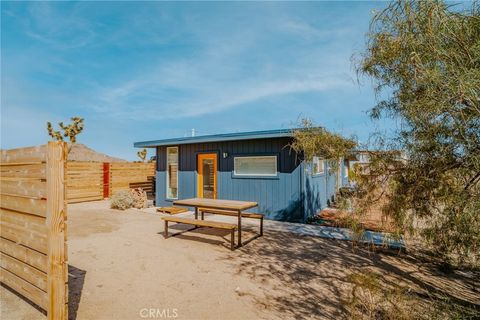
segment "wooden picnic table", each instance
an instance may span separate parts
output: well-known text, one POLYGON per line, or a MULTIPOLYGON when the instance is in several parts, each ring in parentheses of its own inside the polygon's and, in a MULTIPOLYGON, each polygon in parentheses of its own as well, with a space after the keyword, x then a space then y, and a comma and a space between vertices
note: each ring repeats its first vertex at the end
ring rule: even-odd
POLYGON ((238 247, 242 246, 241 235, 241 227, 242 211, 259 206, 257 202, 242 201, 232 200, 210 199, 202 198, 192 198, 190 199, 177 200, 173 202, 174 205, 191 207, 195 207, 195 219, 198 219, 198 209, 203 208, 225 210, 229 210, 237 212, 238 216, 238 247))

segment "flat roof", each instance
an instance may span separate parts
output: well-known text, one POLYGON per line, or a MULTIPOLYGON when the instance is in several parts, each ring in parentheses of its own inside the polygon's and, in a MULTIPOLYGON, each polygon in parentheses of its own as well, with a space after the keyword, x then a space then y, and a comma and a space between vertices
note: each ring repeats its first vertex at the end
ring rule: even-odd
POLYGON ((277 129, 275 130, 254 131, 248 132, 243 132, 220 134, 211 135, 195 136, 168 139, 137 142, 134 143, 134 147, 141 148, 151 148, 159 146, 165 146, 198 143, 205 143, 223 141, 236 141, 240 140, 263 139, 268 138, 291 137, 293 136, 293 129, 277 129))

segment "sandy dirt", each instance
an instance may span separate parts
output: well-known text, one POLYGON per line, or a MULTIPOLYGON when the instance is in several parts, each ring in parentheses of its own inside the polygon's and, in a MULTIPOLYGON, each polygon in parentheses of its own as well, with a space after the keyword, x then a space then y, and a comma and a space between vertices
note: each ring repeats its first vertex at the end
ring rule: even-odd
MULTIPOLYGON (((228 248, 229 233, 210 229, 200 229, 167 239, 163 239, 163 225, 159 215, 135 210, 117 211, 108 208, 108 202, 102 201, 70 205, 68 218, 70 291, 69 319, 256 319, 339 319, 346 315, 342 302, 347 296, 350 286, 347 280, 349 273, 356 271, 373 270, 387 275, 387 281, 394 283, 404 282, 419 291, 425 289, 445 291, 453 298, 462 301, 473 301, 480 304, 479 293, 473 281, 458 275, 448 277, 418 264, 412 257, 372 253, 362 250, 352 251, 350 243, 282 232, 265 230, 265 235, 232 252, 228 248)), ((2 287, 1 319, 42 319, 44 315, 2 287)), ((254 235, 255 229, 250 227, 244 235, 245 240, 254 235)), ((180 227, 172 226, 170 232, 180 231, 180 227)))

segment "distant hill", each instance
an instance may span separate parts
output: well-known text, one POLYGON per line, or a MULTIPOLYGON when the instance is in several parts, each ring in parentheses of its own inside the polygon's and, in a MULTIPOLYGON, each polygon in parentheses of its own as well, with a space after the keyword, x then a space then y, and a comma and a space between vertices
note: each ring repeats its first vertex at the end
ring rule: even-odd
POLYGON ((100 153, 90 148, 83 144, 74 144, 68 155, 68 161, 82 161, 105 162, 127 162, 126 160, 106 155, 107 154, 100 153))

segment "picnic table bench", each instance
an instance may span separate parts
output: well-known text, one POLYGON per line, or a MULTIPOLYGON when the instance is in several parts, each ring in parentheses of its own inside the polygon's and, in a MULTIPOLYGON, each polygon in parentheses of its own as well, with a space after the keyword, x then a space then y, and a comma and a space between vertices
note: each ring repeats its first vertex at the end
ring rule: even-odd
POLYGON ((168 222, 174 222, 184 224, 194 225, 196 229, 196 227, 209 227, 227 230, 229 230, 231 234, 231 250, 234 250, 234 233, 237 228, 235 224, 213 221, 209 221, 194 219, 178 217, 164 217, 161 219, 165 221, 164 236, 166 238, 168 238, 168 222))
MULTIPOLYGON (((203 208, 199 208, 199 210, 201 214, 201 218, 203 221, 204 217, 204 213, 208 213, 221 215, 230 216, 237 216, 237 212, 233 211, 225 210, 213 209, 203 208)), ((247 218, 256 219, 260 220, 260 236, 264 235, 263 234, 263 223, 264 215, 255 213, 243 212, 241 214, 242 219, 243 218, 247 218)))
MULTIPOLYGON (((165 236, 168 237, 168 222, 174 222, 195 225, 194 229, 200 226, 217 228, 230 230, 233 238, 235 230, 238 230, 238 247, 242 246, 242 225, 241 223, 242 217, 259 219, 261 221, 260 230, 260 237, 263 233, 263 215, 242 212, 242 211, 258 206, 256 202, 230 200, 209 199, 203 198, 193 198, 191 199, 177 200, 172 203, 177 206, 192 207, 195 209, 194 219, 175 217, 165 217, 161 218, 165 221, 165 236), (217 214, 229 215, 238 217, 238 221, 237 225, 223 222, 211 221, 204 221, 204 212, 206 212, 217 214), (198 220, 198 215, 200 208, 201 210, 202 219, 198 220)), ((234 240, 232 237, 231 246, 232 250, 234 247, 234 240)))
POLYGON ((156 209, 156 211, 161 213, 174 215, 175 214, 183 213, 188 211, 188 210, 184 208, 172 207, 160 207, 156 209))

